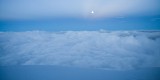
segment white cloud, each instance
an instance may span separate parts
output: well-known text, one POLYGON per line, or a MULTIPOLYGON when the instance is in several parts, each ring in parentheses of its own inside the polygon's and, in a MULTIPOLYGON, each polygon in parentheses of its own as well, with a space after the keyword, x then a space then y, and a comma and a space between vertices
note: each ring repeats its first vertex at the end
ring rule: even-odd
POLYGON ((39 31, 17 32, 1 32, 0 35, 0 65, 55 65, 64 66, 85 67, 92 68, 115 69, 131 69, 143 67, 160 67, 160 58, 159 60, 160 54, 160 32, 154 32, 148 31, 144 32, 140 31, 118 31, 108 32, 103 30, 100 31, 77 31, 55 32, 47 32, 39 31))

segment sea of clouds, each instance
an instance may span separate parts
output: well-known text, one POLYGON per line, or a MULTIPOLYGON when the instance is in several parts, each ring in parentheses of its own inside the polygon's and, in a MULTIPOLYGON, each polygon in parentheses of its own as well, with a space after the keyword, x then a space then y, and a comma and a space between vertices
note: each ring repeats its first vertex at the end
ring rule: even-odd
POLYGON ((12 65, 55 65, 59 66, 76 67, 97 68, 108 69, 131 69, 147 67, 160 67, 160 31, 105 31, 101 30, 99 31, 73 31, 55 32, 37 31, 15 32, 0 32, 0 64, 1 66, 12 65))

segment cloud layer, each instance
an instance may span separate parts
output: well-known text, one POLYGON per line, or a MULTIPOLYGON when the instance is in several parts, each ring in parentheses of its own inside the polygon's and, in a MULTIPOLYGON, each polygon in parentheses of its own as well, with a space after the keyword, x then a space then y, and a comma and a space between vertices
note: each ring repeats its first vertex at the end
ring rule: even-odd
POLYGON ((34 31, 20 32, 1 32, 0 35, 0 65, 52 65, 65 66, 94 68, 113 69, 131 69, 145 67, 160 67, 160 32, 158 31, 114 31, 110 32, 101 30, 102 31, 77 31, 55 32, 34 31))

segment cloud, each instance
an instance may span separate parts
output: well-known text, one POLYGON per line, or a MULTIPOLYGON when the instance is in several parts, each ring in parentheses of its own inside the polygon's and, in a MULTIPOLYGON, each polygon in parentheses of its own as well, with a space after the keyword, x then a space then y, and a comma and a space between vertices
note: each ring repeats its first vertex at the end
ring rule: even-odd
POLYGON ((130 69, 146 67, 160 67, 160 58, 159 60, 160 54, 160 33, 159 31, 155 32, 149 31, 116 31, 110 32, 102 30, 100 31, 77 31, 55 32, 34 31, 20 32, 1 32, 0 35, 0 65, 52 65, 65 66, 94 68, 111 69, 130 69))

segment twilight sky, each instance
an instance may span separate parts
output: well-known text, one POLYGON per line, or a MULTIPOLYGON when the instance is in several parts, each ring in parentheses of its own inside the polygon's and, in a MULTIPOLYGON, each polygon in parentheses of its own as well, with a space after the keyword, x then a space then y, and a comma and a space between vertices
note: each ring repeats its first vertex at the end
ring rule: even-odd
POLYGON ((0 31, 27 31, 36 30, 55 31, 82 30, 97 30, 101 29, 112 30, 160 30, 160 0, 0 0, 0 31))
POLYGON ((1 20, 6 19, 36 19, 41 18, 60 17, 71 17, 90 18, 98 18, 115 17, 134 16, 151 16, 160 15, 160 0, 0 0, 0 18, 1 20), (91 14, 92 9, 95 13, 93 14, 91 14))

